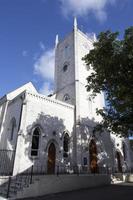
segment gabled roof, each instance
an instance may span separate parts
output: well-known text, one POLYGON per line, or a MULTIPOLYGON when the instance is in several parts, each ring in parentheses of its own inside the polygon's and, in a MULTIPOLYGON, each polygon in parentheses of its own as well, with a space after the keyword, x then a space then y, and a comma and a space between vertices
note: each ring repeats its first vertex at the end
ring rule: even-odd
POLYGON ((27 83, 13 91, 9 93, 8 93, 0 99, 0 101, 11 100, 13 99, 20 94, 25 91, 27 91, 37 94, 39 93, 37 91, 31 82, 29 82, 27 83))

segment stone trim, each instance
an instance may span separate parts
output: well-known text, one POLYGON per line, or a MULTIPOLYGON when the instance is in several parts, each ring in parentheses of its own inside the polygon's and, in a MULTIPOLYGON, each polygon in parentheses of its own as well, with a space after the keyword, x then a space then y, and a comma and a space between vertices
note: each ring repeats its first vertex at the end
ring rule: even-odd
POLYGON ((94 41, 94 40, 90 38, 84 33, 80 30, 78 28, 77 32, 78 32, 84 37, 93 45, 94 41))
POLYGON ((29 92, 25 92, 27 93, 27 95, 37 98, 41 100, 47 101, 51 103, 57 104, 61 106, 63 106, 69 109, 74 109, 74 106, 72 105, 67 104, 58 100, 54 100, 48 97, 46 97, 40 94, 34 94, 29 92))

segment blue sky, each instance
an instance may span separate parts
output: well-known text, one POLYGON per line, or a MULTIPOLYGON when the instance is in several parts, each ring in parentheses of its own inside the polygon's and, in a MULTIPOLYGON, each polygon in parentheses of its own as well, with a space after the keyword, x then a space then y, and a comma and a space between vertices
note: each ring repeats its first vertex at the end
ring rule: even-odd
POLYGON ((132 25, 133 15, 132 8, 133 10, 133 0, 62 0, 0 0, 0 96, 2 96, 8 92, 30 81, 31 81, 39 91, 45 94, 51 92, 53 84, 54 54, 54 47, 55 37, 58 32, 60 38, 62 38, 72 30, 73 24, 73 16, 76 15, 78 19, 78 25, 80 29, 86 33, 94 32, 97 34, 102 31, 109 29, 120 32, 122 37, 124 29, 132 25))

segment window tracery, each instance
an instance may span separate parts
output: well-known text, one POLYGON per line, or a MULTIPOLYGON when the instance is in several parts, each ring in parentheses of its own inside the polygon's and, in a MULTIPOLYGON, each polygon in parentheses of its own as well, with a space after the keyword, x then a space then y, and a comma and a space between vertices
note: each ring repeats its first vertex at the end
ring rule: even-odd
POLYGON ((31 153, 31 156, 38 156, 39 145, 40 135, 40 130, 37 126, 33 132, 32 139, 31 153))

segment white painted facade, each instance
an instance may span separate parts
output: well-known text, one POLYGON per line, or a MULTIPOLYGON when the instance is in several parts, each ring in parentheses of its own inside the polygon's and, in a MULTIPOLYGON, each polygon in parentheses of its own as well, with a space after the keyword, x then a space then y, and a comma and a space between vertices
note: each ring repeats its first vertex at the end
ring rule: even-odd
POLYGON ((90 100, 90 95, 86 90, 85 86, 87 83, 86 78, 90 73, 81 58, 88 53, 90 49, 92 49, 95 38, 90 38, 78 29, 75 21, 73 30, 63 41, 59 41, 56 37, 55 56, 55 94, 54 92, 55 99, 52 97, 47 97, 38 93, 32 84, 29 83, 14 91, 6 95, 0 99, 0 149, 15 150, 15 158, 13 161, 13 175, 20 173, 34 165, 35 166, 42 166, 48 170, 48 152, 51 142, 55 145, 56 152, 55 159, 55 172, 57 171, 57 167, 70 166, 86 167, 87 170, 90 170, 90 153, 89 146, 91 141, 94 140, 97 148, 97 160, 98 168, 102 167, 114 168, 118 171, 118 160, 116 156, 116 152, 119 152, 121 166, 123 170, 128 169, 131 167, 128 141, 106 133, 93 135, 93 128, 102 118, 96 115, 96 108, 104 108, 104 96, 102 92, 94 100, 90 100), (33 132, 38 127, 40 131, 39 140, 38 155, 36 156, 31 155, 33 132), (64 157, 63 143, 65 133, 69 134, 69 149, 67 153, 67 157, 64 157), (123 141, 125 148, 125 153, 123 153, 123 141), (15 125, 12 131, 12 121, 15 125))

